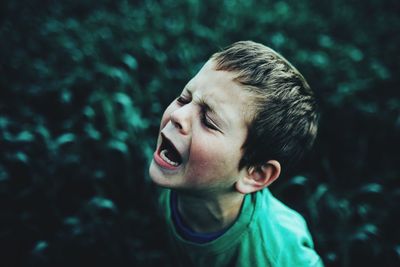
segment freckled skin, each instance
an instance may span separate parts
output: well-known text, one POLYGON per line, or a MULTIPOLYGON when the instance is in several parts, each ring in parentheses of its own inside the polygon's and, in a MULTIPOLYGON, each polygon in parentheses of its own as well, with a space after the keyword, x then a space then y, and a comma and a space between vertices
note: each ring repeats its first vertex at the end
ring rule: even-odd
MULTIPOLYGON (((181 154, 183 162, 176 170, 167 170, 162 168, 153 160, 150 166, 150 175, 153 181, 160 186, 177 189, 192 191, 199 193, 207 193, 226 192, 232 190, 235 182, 245 174, 245 170, 237 170, 242 154, 241 148, 247 135, 247 128, 245 118, 245 113, 249 104, 249 97, 244 89, 240 85, 233 81, 234 73, 223 71, 215 71, 213 61, 208 61, 199 72, 188 84, 185 90, 180 95, 189 101, 183 104, 175 100, 168 106, 163 115, 160 126, 160 131, 168 137, 181 154), (207 127, 202 121, 201 109, 198 103, 199 98, 213 104, 219 116, 226 122, 218 124, 219 131, 207 127)), ((158 136, 157 150, 161 144, 161 135, 158 136)))

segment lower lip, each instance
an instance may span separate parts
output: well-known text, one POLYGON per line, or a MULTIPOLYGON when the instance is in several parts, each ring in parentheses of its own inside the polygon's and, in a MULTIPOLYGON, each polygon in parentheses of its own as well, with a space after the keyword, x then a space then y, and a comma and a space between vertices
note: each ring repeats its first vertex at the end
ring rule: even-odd
POLYGON ((175 166, 171 165, 163 160, 158 153, 158 151, 156 151, 153 156, 154 160, 157 164, 158 165, 163 168, 169 170, 174 170, 178 169, 179 166, 175 166))

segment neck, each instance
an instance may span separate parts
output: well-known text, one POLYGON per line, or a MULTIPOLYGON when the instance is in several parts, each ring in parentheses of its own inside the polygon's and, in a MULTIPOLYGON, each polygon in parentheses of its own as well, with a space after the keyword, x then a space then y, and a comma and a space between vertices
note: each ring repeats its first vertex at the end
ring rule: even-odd
POLYGON ((179 192, 178 195, 178 210, 183 220, 195 231, 200 233, 215 232, 223 229, 231 225, 235 221, 239 214, 244 197, 244 195, 238 192, 231 192, 222 196, 217 197, 203 196, 194 196, 179 192))

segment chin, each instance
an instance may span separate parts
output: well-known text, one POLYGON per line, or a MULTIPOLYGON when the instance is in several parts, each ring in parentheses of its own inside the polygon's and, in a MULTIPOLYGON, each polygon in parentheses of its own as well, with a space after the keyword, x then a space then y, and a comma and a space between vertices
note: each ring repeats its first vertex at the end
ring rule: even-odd
POLYGON ((159 168, 154 161, 152 161, 149 168, 149 175, 153 183, 154 183, 159 186, 167 188, 171 188, 170 180, 166 178, 163 174, 159 169, 159 168))
POLYGON ((152 161, 149 168, 149 175, 151 179, 155 184, 159 185, 158 181, 160 180, 159 178, 160 174, 156 168, 155 163, 152 161))

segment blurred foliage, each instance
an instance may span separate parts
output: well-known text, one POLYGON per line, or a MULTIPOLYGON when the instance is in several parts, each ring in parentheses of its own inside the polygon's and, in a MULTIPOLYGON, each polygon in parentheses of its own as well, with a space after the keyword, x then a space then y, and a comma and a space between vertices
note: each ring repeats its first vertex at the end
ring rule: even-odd
POLYGON ((272 190, 287 203, 301 212, 307 218, 318 251, 327 266, 400 266, 399 203, 400 203, 399 170, 400 103, 399 88, 400 6, 398 0, 336 1, 256 1, 164 0, 132 1, 21 1, 1 1, 0 10, 0 253, 3 266, 171 266, 170 259, 165 251, 166 241, 163 225, 155 210, 155 189, 148 179, 147 168, 155 143, 160 118, 164 108, 213 52, 235 41, 249 39, 266 44, 279 51, 301 70, 318 95, 322 113, 320 133, 315 150, 296 170, 273 185, 272 190))

